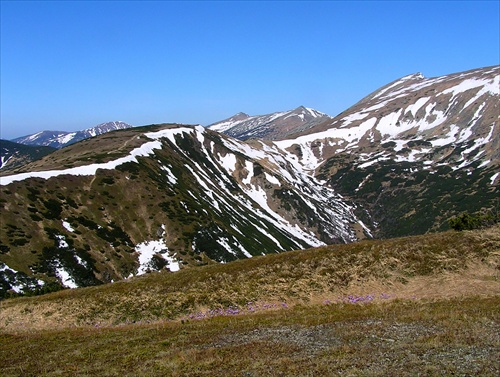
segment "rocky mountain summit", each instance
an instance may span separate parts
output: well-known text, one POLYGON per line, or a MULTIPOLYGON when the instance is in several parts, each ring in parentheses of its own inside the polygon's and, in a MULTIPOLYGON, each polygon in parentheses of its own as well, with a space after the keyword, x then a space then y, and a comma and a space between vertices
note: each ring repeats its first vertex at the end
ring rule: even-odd
POLYGON ((495 66, 428 79, 419 74, 409 75, 393 82, 369 95, 349 109, 334 118, 286 140, 275 142, 279 147, 295 154, 303 167, 311 174, 353 201, 366 212, 365 222, 374 226, 378 237, 389 237, 422 233, 432 230, 445 229, 448 217, 463 211, 499 211, 498 190, 500 182, 500 66, 495 66))
POLYGON ((468 167, 480 158, 488 164, 498 162, 500 156, 498 123, 500 111, 500 67, 496 66, 440 77, 427 79, 420 73, 404 77, 376 91, 336 117, 290 137, 285 141, 278 143, 281 147, 288 148, 296 145, 298 155, 305 149, 312 151, 312 155, 306 153, 300 158, 303 163, 316 169, 331 157, 340 153, 349 152, 357 157, 357 161, 366 164, 391 159, 401 162, 425 161, 427 165, 451 163, 457 168, 468 167), (307 156, 312 160, 306 161, 307 156))
POLYGON ((303 169, 358 205, 358 215, 375 229, 375 235, 379 237, 401 236, 445 228, 449 217, 461 211, 498 211, 497 199, 500 175, 500 66, 494 66, 433 78, 426 78, 420 73, 405 76, 373 92, 345 111, 335 117, 318 118, 316 124, 281 133, 282 126, 269 121, 239 129, 234 120, 224 121, 218 131, 243 139, 255 132, 263 139, 274 140, 276 145, 295 155, 303 169))

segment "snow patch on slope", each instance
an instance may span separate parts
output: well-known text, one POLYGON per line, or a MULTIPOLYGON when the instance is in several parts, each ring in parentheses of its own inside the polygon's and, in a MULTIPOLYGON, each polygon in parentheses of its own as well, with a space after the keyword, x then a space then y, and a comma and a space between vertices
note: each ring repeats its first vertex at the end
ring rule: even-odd
POLYGON ((170 271, 174 272, 179 270, 180 268, 179 262, 174 258, 168 255, 168 248, 164 241, 164 240, 156 240, 151 241, 146 241, 135 246, 135 250, 139 255, 138 259, 139 261, 139 267, 137 271, 137 275, 141 275, 144 274, 150 270, 153 256, 157 254, 159 255, 168 262, 167 267, 170 271))
POLYGON ((55 269, 55 273, 61 283, 64 287, 71 288, 78 288, 78 286, 75 281, 73 277, 68 273, 64 267, 60 265, 60 266, 56 267, 55 269))
POLYGON ((70 232, 74 232, 74 230, 71 225, 71 224, 64 220, 62 222, 63 227, 70 232))
POLYGON ((29 277, 11 268, 4 263, 0 262, 0 274, 5 282, 9 284, 11 289, 15 292, 19 294, 24 293, 25 289, 31 290, 36 288, 37 286, 41 286, 45 285, 45 282, 41 280, 29 277))

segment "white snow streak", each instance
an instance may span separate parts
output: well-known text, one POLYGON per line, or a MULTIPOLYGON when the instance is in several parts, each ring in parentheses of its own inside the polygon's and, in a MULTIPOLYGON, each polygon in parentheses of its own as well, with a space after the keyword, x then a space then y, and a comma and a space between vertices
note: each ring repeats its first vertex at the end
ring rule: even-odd
POLYGON ((177 178, 173 174, 169 167, 161 165, 163 166, 159 167, 164 171, 166 172, 167 177, 172 184, 176 184, 177 182, 177 178))
POLYGON ((495 173, 490 179, 491 183, 492 186, 494 184, 497 178, 500 174, 500 172, 495 173))
POLYGON ((224 156, 219 156, 219 160, 225 170, 232 174, 236 169, 236 164, 237 160, 235 155, 230 153, 229 153, 224 156))
POLYGON ((5 167, 6 163, 14 156, 12 155, 10 156, 0 156, 0 169, 4 167, 5 167))
POLYGON ((70 232, 74 232, 74 230, 70 224, 71 223, 67 223, 69 222, 63 220, 62 223, 63 227, 70 232))
MULTIPOLYGON (((13 182, 35 177, 44 179, 48 179, 56 176, 65 175, 75 175, 80 176, 95 175, 97 169, 113 169, 122 164, 128 162, 137 162, 137 157, 153 154, 155 149, 161 149, 162 143, 157 139, 164 138, 168 138, 173 141, 175 141, 174 136, 179 133, 186 132, 190 133, 194 131, 192 128, 180 127, 181 128, 168 129, 155 132, 146 133, 145 136, 156 140, 149 142, 147 142, 131 151, 129 155, 110 162, 98 164, 94 164, 78 167, 61 170, 56 170, 25 173, 2 177, 0 177, 0 185, 7 185, 13 182)), ((195 130, 200 131, 198 127, 195 130)))
POLYGON ((279 180, 275 177, 266 172, 265 171, 265 176, 267 181, 273 184, 280 186, 280 184, 279 180))
POLYGON ((411 112, 414 118, 415 117, 420 108, 431 98, 429 97, 422 97, 424 98, 419 98, 414 104, 410 105, 405 109, 404 113, 411 112))
POLYGON ((74 280, 74 278, 61 266, 60 266, 55 269, 55 273, 62 285, 68 288, 78 288, 78 286, 74 280))
POLYGON ((57 138, 57 142, 62 143, 60 144, 65 144, 71 141, 76 135, 76 133, 74 132, 72 133, 70 133, 57 138))

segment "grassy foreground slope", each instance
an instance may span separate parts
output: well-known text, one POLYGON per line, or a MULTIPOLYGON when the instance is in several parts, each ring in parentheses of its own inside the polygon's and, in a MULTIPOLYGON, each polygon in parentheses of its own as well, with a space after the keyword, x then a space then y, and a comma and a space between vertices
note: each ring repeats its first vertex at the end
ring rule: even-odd
POLYGON ((103 286, 64 291, 38 297, 10 299, 0 302, 0 375, 5 376, 138 376, 226 376, 407 375, 472 375, 497 376, 500 369, 500 226, 478 231, 440 233, 414 237, 332 246, 182 270, 176 273, 158 273, 103 286))

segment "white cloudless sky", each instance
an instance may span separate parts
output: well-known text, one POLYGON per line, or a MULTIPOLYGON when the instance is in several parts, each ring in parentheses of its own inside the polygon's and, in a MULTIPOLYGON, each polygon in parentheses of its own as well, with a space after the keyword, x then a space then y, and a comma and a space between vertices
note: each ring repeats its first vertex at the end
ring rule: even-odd
POLYGON ((303 105, 333 115, 337 115, 374 90, 405 75, 420 72, 427 78, 500 64, 500 6, 498 0, 486 1, 219 1, 1 1, 0 5, 0 90, 1 138, 10 139, 43 130, 80 130, 108 121, 121 120, 136 126, 168 122, 206 125, 229 117, 240 111, 255 115, 287 110, 303 105))

